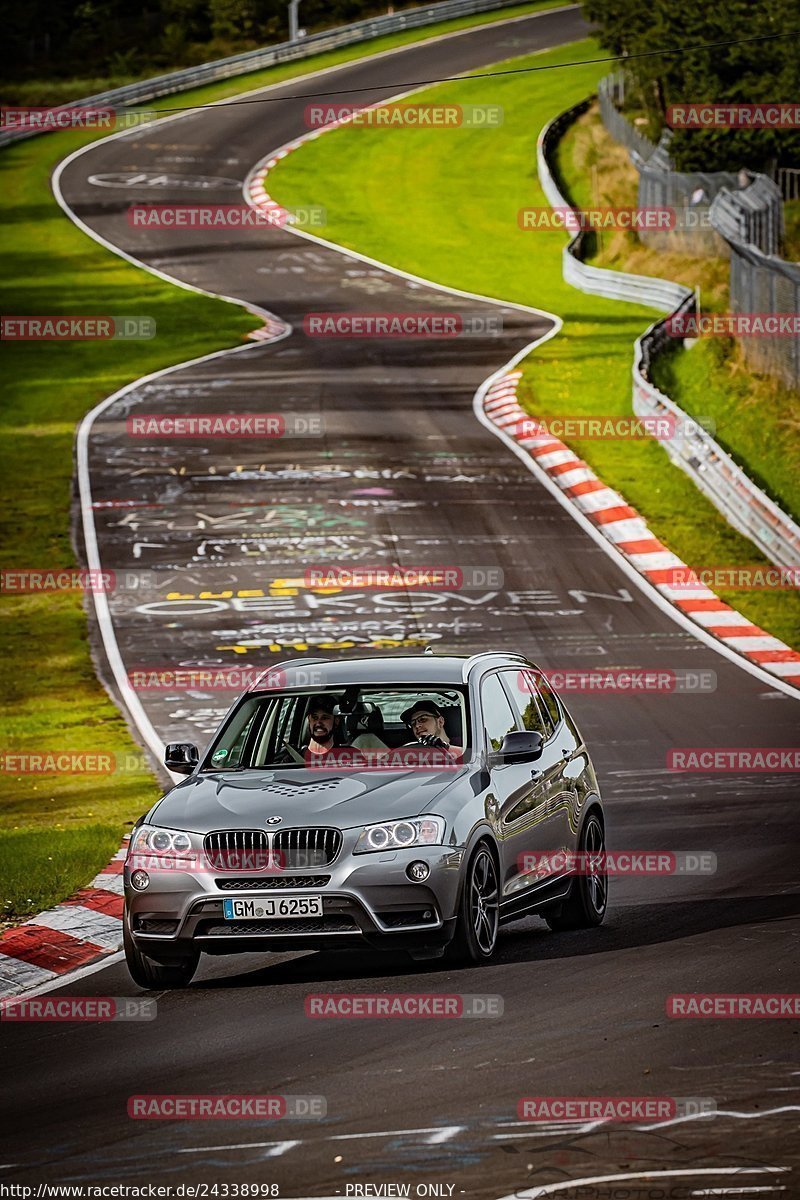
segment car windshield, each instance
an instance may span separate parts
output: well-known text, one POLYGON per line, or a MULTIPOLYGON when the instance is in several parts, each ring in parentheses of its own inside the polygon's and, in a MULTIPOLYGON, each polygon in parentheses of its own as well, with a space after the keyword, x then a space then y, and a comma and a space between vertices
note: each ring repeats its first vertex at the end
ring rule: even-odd
POLYGON ((444 687, 394 687, 381 685, 349 685, 325 690, 259 693, 245 697, 227 718, 202 765, 202 770, 237 770, 276 767, 302 767, 331 756, 345 746, 357 750, 371 762, 379 761, 383 753, 403 747, 432 746, 451 759, 462 759, 469 746, 469 725, 466 695, 463 689, 444 687))

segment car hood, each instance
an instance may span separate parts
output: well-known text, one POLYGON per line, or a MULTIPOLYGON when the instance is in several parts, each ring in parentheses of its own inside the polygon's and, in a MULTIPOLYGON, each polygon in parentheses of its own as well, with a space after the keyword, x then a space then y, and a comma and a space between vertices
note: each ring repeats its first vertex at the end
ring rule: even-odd
POLYGON ((433 804, 469 770, 463 765, 453 772, 419 771, 345 773, 302 769, 203 773, 181 782, 161 799, 145 818, 159 825, 200 833, 227 828, 264 828, 269 817, 281 817, 275 829, 318 824, 344 829, 386 819, 412 817, 433 809, 433 804))

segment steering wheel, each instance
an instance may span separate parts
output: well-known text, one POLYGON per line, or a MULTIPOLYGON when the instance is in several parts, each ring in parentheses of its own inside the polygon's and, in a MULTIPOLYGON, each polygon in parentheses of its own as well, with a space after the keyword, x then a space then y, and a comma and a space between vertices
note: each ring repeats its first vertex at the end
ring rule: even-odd
POLYGON ((286 750, 294 761, 303 764, 305 761, 302 755, 291 746, 287 739, 283 739, 283 744, 286 750))

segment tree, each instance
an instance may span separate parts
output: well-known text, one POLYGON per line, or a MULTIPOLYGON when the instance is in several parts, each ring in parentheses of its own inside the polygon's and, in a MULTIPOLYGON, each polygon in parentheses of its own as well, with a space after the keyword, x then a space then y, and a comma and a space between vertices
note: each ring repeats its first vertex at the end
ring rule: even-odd
MULTIPOLYGON (((613 54, 626 57, 625 70, 631 76, 639 103, 648 116, 650 136, 656 141, 666 123, 666 110, 669 105, 692 103, 796 103, 800 93, 800 57, 797 51, 800 23, 796 0, 727 0, 725 5, 679 5, 663 0, 584 0, 584 12, 598 26, 601 43, 613 54), (741 43, 694 50, 690 47, 722 42, 741 43)), ((736 170, 743 165, 758 169, 781 165, 800 165, 800 129, 759 130, 712 128, 676 131, 669 150, 679 170, 736 170)))

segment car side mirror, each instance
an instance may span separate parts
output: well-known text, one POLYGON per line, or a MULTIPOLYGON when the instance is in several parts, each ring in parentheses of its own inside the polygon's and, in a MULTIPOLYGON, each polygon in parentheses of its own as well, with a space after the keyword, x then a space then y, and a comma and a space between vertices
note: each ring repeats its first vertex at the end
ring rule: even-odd
POLYGON ((171 743, 166 745, 164 764, 169 771, 184 775, 192 775, 199 762, 199 755, 198 748, 192 743, 171 743))
POLYGON ((498 765, 533 761, 541 757, 544 741, 542 735, 538 731, 511 731, 505 735, 500 750, 491 755, 492 765, 498 765))

